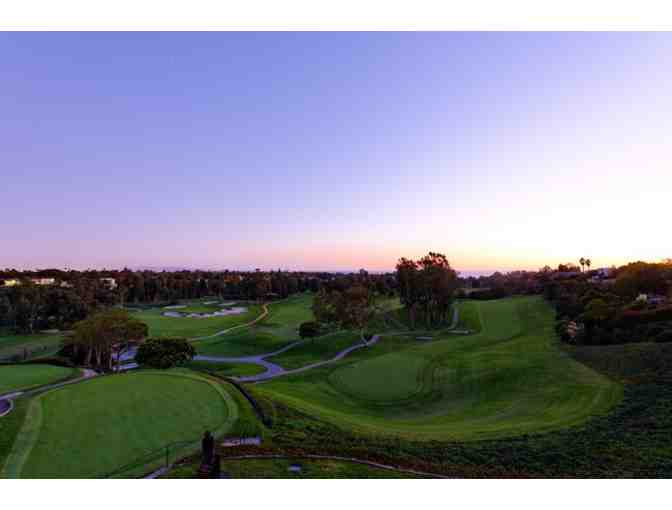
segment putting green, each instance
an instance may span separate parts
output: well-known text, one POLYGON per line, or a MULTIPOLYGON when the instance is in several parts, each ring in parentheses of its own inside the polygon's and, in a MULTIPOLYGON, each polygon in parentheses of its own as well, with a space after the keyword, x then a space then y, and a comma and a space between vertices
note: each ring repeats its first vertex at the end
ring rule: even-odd
POLYGON ((27 417, 4 466, 4 475, 8 477, 41 478, 72 478, 101 476, 137 460, 139 468, 161 459, 167 444, 177 442, 192 442, 195 447, 204 430, 210 430, 217 434, 227 432, 236 422, 239 415, 238 403, 222 386, 206 378, 184 370, 145 371, 97 378, 49 392, 33 399, 30 403, 27 417))
POLYGON ((390 435, 422 440, 478 440, 547 431, 579 424, 612 408, 622 397, 622 386, 573 360, 557 347, 553 327, 553 309, 539 297, 526 297, 484 302, 468 302, 475 310, 482 330, 477 334, 464 336, 445 333, 428 342, 414 342, 396 337, 383 337, 377 346, 360 351, 332 366, 277 379, 257 386, 259 392, 308 413, 361 433, 390 435))
POLYGON ((7 393, 22 390, 53 383, 73 377, 79 374, 79 370, 50 365, 32 364, 27 364, 23 365, 12 365, 0 366, 0 395, 7 393))

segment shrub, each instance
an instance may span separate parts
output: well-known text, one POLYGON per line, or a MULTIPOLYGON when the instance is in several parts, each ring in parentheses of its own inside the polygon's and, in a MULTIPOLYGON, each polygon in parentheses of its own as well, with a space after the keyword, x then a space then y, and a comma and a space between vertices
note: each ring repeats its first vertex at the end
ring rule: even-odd
POLYGON ((135 359, 138 364, 142 366, 148 366, 153 368, 164 369, 171 368, 185 363, 193 359, 195 352, 194 347, 184 338, 168 338, 160 339, 152 338, 143 343, 138 349, 135 359))
POLYGON ((302 339, 309 338, 317 337, 320 333, 320 323, 313 321, 307 321, 309 322, 304 322, 300 324, 299 330, 299 334, 302 339))

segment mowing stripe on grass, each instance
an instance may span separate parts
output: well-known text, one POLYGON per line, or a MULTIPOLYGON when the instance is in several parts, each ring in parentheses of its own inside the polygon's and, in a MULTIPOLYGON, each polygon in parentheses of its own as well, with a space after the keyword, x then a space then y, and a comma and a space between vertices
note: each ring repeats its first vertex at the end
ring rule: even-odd
POLYGON ((38 438, 42 422, 42 405, 39 397, 35 397, 30 403, 28 409, 23 425, 17 436, 1 473, 1 478, 19 478, 22 469, 38 438))

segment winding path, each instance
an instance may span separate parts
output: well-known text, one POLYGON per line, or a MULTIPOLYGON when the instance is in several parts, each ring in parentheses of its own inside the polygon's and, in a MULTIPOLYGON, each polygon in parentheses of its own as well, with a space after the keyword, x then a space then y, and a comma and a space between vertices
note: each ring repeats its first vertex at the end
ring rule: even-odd
MULTIPOLYGON (((307 339, 296 341, 276 351, 259 355, 236 357, 224 357, 201 355, 196 355, 193 360, 215 363, 240 364, 254 364, 265 368, 264 373, 247 376, 235 376, 231 378, 241 382, 248 382, 252 383, 265 381, 279 377, 299 373, 326 365, 341 360, 352 352, 365 347, 370 347, 379 341, 381 334, 376 334, 370 340, 355 344, 339 352, 333 357, 327 360, 317 362, 294 369, 286 370, 281 366, 266 359, 280 354, 306 343, 307 339)), ((252 325, 266 317, 269 312, 268 307, 264 304, 262 313, 253 321, 226 329, 212 335, 190 339, 196 341, 223 335, 234 330, 252 325)), ((458 308, 454 307, 453 317, 450 325, 446 330, 457 333, 455 329, 459 320, 458 308)), ((137 368, 137 364, 132 362, 122 365, 119 370, 126 370, 137 368)), ((122 356, 122 362, 125 357, 128 361, 135 356, 134 350, 130 350, 122 356)), ((386 333, 387 335, 408 334, 408 332, 398 332, 396 333, 386 333)))
POLYGON ((50 390, 77 383, 96 376, 99 375, 96 371, 90 369, 84 368, 80 377, 68 380, 58 383, 47 384, 30 390, 22 391, 16 391, 8 394, 0 395, 0 417, 4 416, 10 412, 13 408, 13 404, 12 401, 16 398, 24 396, 34 396, 50 390))

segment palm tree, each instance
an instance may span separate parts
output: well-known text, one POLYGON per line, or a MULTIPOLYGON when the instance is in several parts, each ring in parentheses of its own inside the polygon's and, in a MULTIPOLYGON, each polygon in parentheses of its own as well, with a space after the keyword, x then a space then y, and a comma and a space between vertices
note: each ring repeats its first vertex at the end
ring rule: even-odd
POLYGON ((581 266, 583 272, 583 268, 585 264, 585 260, 582 256, 579 261, 579 262, 581 266))
POLYGON ((587 267, 588 271, 590 268, 591 264, 591 260, 587 258, 586 258, 584 262, 587 267))

